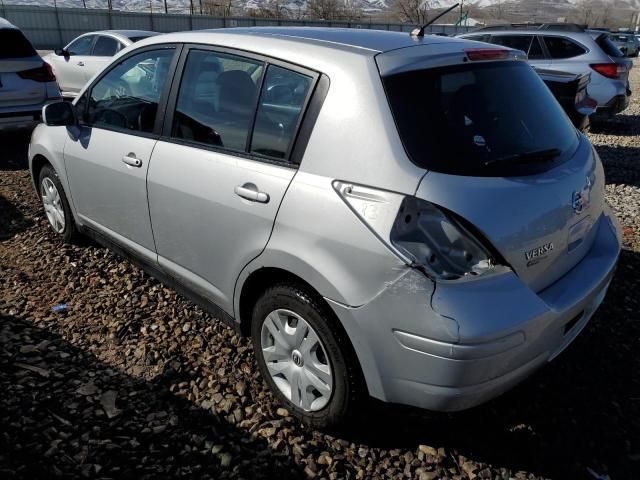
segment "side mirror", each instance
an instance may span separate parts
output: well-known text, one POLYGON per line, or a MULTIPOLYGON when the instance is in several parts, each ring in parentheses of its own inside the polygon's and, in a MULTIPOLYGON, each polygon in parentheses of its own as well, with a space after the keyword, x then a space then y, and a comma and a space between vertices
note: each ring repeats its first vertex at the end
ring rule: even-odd
POLYGON ((60 56, 69 57, 70 55, 68 51, 62 48, 57 48, 59 49, 55 49, 54 52, 57 56, 60 56))
POLYGON ((77 117, 74 105, 69 102, 61 101, 59 102, 51 103, 44 106, 42 110, 42 122, 49 126, 72 126, 77 124, 77 117))

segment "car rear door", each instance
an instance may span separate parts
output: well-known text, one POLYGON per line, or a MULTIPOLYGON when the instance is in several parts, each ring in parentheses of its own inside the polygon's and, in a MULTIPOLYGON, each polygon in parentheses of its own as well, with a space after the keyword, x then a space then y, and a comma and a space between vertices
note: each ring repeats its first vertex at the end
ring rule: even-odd
POLYGON ((149 209, 160 267, 188 286, 231 313, 234 283, 243 267, 259 254, 267 244, 279 206, 297 170, 291 151, 297 129, 317 77, 316 73, 242 52, 194 46, 183 52, 181 81, 176 79, 162 137, 154 150, 148 176, 149 209))
POLYGON ((0 108, 7 107, 14 107, 41 104, 47 96, 46 83, 31 80, 26 72, 43 66, 43 61, 37 54, 29 42, 19 30, 14 28, 1 28, 0 33, 0 108))
POLYGON ((136 252, 140 258, 155 264, 156 258, 147 202, 146 179, 151 155, 159 134, 163 111, 174 66, 177 59, 175 45, 157 45, 133 52, 125 57, 97 79, 75 103, 80 117, 80 127, 65 144, 64 158, 71 196, 81 223, 136 252), (152 75, 140 66, 154 64, 152 75))

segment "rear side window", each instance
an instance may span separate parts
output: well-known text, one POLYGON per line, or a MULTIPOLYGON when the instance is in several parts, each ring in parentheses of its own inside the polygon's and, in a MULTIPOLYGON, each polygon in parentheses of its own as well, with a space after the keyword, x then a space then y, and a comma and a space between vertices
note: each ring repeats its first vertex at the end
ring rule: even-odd
POLYGON ((308 76, 271 64, 268 69, 265 79, 258 108, 251 145, 250 153, 281 159, 286 158, 293 141, 294 137, 312 82, 312 78, 308 76))
POLYGON ((578 135, 563 110, 540 78, 527 63, 512 61, 467 64, 406 72, 384 77, 383 82, 395 121, 406 151, 414 163, 423 168, 449 174, 486 176, 523 174, 531 169, 547 169, 551 165, 570 158, 578 147, 578 135), (510 164, 509 157, 552 149, 558 151, 555 162, 544 162, 535 166, 519 165, 516 159, 510 164))
POLYGON ((585 49, 566 37, 559 37, 545 36, 544 41, 552 59, 563 59, 572 58, 586 53, 586 49, 585 49))
POLYGON ((529 60, 544 59, 545 57, 543 50, 538 37, 534 37, 529 50, 528 55, 529 60))
POLYGON ((36 55, 36 52, 31 44, 20 30, 11 28, 2 28, 0 31, 0 59, 30 57, 36 55))
POLYGON ((609 56, 615 58, 620 58, 624 57, 623 53, 620 50, 612 41, 607 34, 604 34, 599 36, 596 40, 596 42, 601 49, 609 56))
POLYGON ((118 50, 119 46, 119 42, 115 39, 111 37, 103 36, 98 36, 95 44, 93 48, 93 56, 112 56, 116 54, 118 50))
POLYGON ((533 36, 529 35, 500 35, 498 36, 492 36, 491 43, 523 51, 523 52, 528 53, 532 42, 533 36))
POLYGON ((215 52, 192 50, 188 56, 179 92, 171 135, 175 138, 216 146, 235 151, 246 151, 248 136, 256 108, 264 66, 262 62, 237 56, 215 52))

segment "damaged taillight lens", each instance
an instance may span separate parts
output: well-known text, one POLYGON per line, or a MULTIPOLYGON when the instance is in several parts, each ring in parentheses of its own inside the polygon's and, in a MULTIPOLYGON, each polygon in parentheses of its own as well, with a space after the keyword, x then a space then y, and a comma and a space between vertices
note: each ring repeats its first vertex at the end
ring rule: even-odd
POLYGON ((452 280, 464 277, 486 274, 494 269, 495 263, 490 253, 463 225, 441 209, 426 201, 413 197, 405 197, 391 232, 390 239, 393 245, 412 259, 414 264, 424 269, 427 274, 438 279, 452 280))
POLYGON ((495 259, 477 238, 459 221, 451 214, 429 202, 413 197, 363 186, 336 181, 333 185, 338 194, 375 235, 406 262, 410 265, 420 269, 431 278, 438 280, 453 280, 469 276, 477 276, 492 272, 496 266, 495 259))

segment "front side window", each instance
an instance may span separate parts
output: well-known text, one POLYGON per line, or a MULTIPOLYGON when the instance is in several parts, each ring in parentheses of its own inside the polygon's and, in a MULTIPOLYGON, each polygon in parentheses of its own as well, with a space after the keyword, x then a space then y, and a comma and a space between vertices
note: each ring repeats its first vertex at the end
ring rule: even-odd
POLYGON ((439 172, 459 175, 500 176, 518 175, 531 169, 547 169, 571 157, 578 146, 579 138, 574 127, 545 84, 527 63, 515 61, 473 63, 405 72, 383 77, 383 82, 400 137, 411 160, 422 168, 439 172), (543 161, 531 166, 523 164, 523 159, 533 152, 546 152, 555 161, 543 161))
POLYGON ((285 159, 291 146, 312 82, 312 77, 273 65, 270 65, 267 71, 258 108, 251 145, 251 153, 281 159, 285 159))
POLYGON ((93 35, 90 35, 79 38, 74 41, 67 47, 67 51, 71 56, 78 55, 91 55, 91 49, 94 37, 93 35))
POLYGON ((105 36, 98 36, 95 44, 93 48, 93 56, 112 56, 116 54, 119 46, 119 42, 115 39, 111 37, 105 36))
POLYGON ((563 59, 572 58, 586 53, 586 50, 571 40, 563 37, 557 37, 545 36, 544 41, 552 59, 563 59))
POLYGON ((263 62, 234 55, 193 49, 188 55, 179 91, 171 133, 174 138, 215 146, 235 151, 246 151, 248 137, 255 113, 264 67, 263 62))
POLYGON ((84 119, 86 124, 97 127, 123 129, 133 131, 149 133, 153 131, 158 104, 167 80, 170 65, 175 49, 163 49, 143 52, 132 56, 124 60, 113 68, 92 87, 86 112, 84 119))

